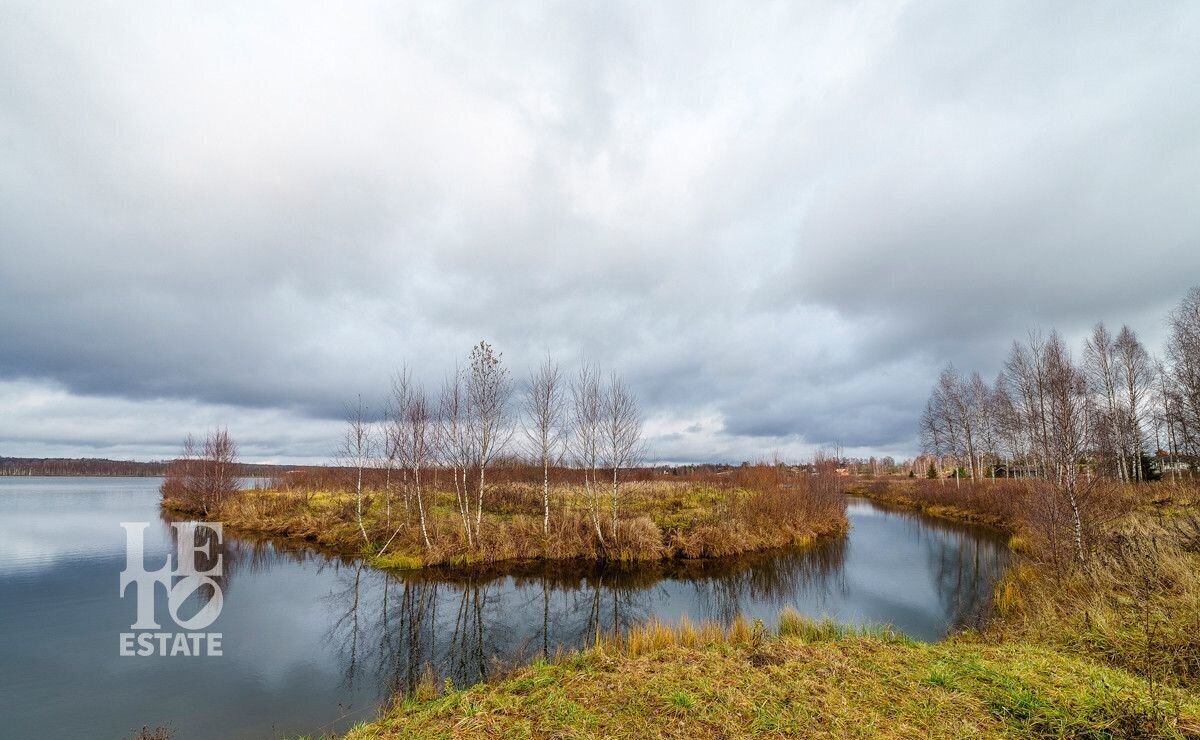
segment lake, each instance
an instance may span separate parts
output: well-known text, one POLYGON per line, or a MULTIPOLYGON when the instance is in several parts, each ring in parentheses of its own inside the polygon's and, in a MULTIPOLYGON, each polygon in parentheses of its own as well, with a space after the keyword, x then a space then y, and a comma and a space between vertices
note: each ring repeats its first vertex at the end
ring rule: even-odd
POLYGON ((316 551, 226 535, 221 614, 209 629, 223 634, 222 656, 120 656, 118 636, 135 622, 136 598, 118 596, 126 545, 121 522, 146 522, 145 567, 159 568, 173 549, 171 527, 158 511, 158 478, 0 478, 0 737, 127 737, 143 726, 168 725, 178 740, 333 733, 374 716, 381 701, 428 675, 462 686, 539 655, 581 646, 601 632, 651 619, 730 622, 737 613, 772 625, 781 610, 790 605, 803 614, 857 624, 888 624, 919 640, 935 640, 956 629, 981 624, 989 612, 992 589, 1010 560, 1005 538, 988 530, 885 509, 859 498, 849 500, 850 534, 809 551, 776 553, 702 564, 675 563, 629 569, 527 566, 506 571, 462 573, 435 571, 391 575, 316 551))

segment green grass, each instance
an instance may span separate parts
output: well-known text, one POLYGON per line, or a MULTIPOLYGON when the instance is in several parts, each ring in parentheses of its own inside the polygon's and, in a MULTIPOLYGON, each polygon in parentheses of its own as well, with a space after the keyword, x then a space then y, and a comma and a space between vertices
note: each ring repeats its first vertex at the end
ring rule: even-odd
POLYGON ((1200 699, 1181 690, 1160 691, 1152 702, 1145 681, 1126 672, 1043 647, 1017 644, 986 645, 960 641, 921 645, 886 633, 830 629, 816 624, 801 630, 794 618, 786 636, 763 635, 747 625, 716 635, 710 627, 674 630, 672 640, 662 636, 671 628, 647 627, 648 635, 607 643, 556 662, 533 664, 506 680, 396 704, 380 720, 353 729, 350 738, 525 737, 899 737, 1188 737, 1200 732, 1200 699))

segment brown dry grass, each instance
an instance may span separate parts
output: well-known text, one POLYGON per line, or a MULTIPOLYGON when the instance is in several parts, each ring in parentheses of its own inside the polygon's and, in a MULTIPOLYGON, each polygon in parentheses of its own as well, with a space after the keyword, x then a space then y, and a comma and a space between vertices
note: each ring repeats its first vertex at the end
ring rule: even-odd
POLYGON ((886 483, 855 489, 870 498, 942 516, 992 524, 1011 532, 1013 544, 1023 557, 999 585, 996 601, 999 614, 988 629, 993 639, 1049 644, 1135 672, 1154 683, 1200 688, 1200 488, 1193 483, 1158 482, 1136 486, 1105 484, 1092 501, 1098 509, 1087 526, 1089 543, 1083 564, 1062 556, 1070 531, 1045 515, 1047 491, 1038 485, 1007 482, 954 485, 922 480, 917 483, 886 483))
MULTIPOLYGON (((845 503, 836 481, 827 476, 802 476, 779 468, 765 471, 752 467, 709 481, 652 480, 623 483, 616 535, 611 530, 608 498, 602 495, 600 517, 604 543, 596 535, 590 510, 591 494, 581 485, 556 485, 551 492, 552 508, 549 533, 543 533, 541 487, 533 483, 505 479, 487 492, 479 539, 473 548, 466 537, 453 490, 426 490, 427 523, 432 546, 425 547, 413 505, 406 512, 402 492, 393 489, 389 508, 386 491, 372 488, 365 497, 364 523, 370 542, 365 544, 357 525, 355 496, 346 490, 322 491, 306 486, 251 490, 231 499, 209 517, 237 530, 308 541, 347 555, 368 555, 378 567, 479 564, 529 559, 640 562, 676 558, 696 559, 728 556, 777 548, 809 546, 821 537, 838 535, 846 530, 845 503)), ((167 498, 163 504, 170 509, 177 503, 167 498)))

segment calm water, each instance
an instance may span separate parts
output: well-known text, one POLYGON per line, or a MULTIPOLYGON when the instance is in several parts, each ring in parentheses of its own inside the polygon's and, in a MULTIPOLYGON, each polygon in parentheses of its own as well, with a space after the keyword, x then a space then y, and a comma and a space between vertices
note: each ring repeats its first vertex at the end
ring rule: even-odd
POLYGON ((225 549, 224 608, 210 630, 224 634, 224 655, 217 657, 119 657, 117 636, 134 622, 134 595, 119 599, 119 574, 125 563, 124 521, 147 521, 146 567, 159 568, 171 546, 170 529, 158 513, 157 479, 0 478, 0 737, 126 737, 142 725, 170 725, 178 738, 260 737, 337 731, 373 716, 380 701, 431 671, 460 685, 478 680, 504 665, 559 648, 579 646, 597 632, 651 618, 729 621, 738 612, 771 624, 784 606, 850 623, 889 623, 917 639, 936 639, 955 628, 977 624, 987 613, 992 587, 1009 560, 1004 540, 984 530, 883 510, 858 499, 849 504, 852 531, 845 539, 802 554, 780 554, 701 566, 656 567, 631 571, 528 569, 518 573, 441 576, 392 576, 310 551, 228 538, 225 549))

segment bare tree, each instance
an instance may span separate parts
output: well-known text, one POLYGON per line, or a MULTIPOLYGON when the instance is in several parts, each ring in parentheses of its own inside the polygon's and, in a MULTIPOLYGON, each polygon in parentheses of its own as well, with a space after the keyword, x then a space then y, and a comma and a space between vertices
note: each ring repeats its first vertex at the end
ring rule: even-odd
POLYGON ((1103 399, 1103 423, 1097 426, 1105 433, 1101 436, 1111 439, 1111 448, 1115 453, 1119 478, 1125 481, 1128 469, 1125 456, 1126 448, 1122 441, 1122 423, 1123 415, 1118 400, 1118 373, 1116 365, 1114 341, 1102 322, 1094 326, 1092 334, 1085 342, 1085 361, 1084 366, 1093 391, 1103 399))
POLYGON ((1090 493, 1097 481, 1093 478, 1085 483, 1080 480, 1079 470, 1088 449, 1091 420, 1095 417, 1090 406, 1090 398, 1083 373, 1075 366, 1068 350, 1057 332, 1052 332, 1045 348, 1046 356, 1045 370, 1047 406, 1049 413, 1049 447, 1056 470, 1055 491, 1066 499, 1071 511, 1075 555, 1079 563, 1084 560, 1086 544, 1084 540, 1090 493))
POLYGON ((393 378, 392 395, 385 408, 383 425, 380 442, 382 449, 381 462, 384 468, 385 522, 389 528, 392 522, 392 513, 393 471, 403 468, 401 457, 404 446, 402 414, 404 391, 398 387, 399 378, 393 378))
POLYGON ((1153 368, 1151 358, 1135 333, 1127 326, 1123 326, 1114 343, 1117 373, 1123 387, 1122 434, 1123 446, 1131 456, 1133 478, 1139 482, 1142 478, 1142 459, 1144 451, 1144 435, 1143 424, 1149 407, 1148 399, 1153 381, 1153 368))
MULTIPOLYGON (((386 442, 394 451, 394 462, 400 474, 406 525, 411 523, 412 498, 413 494, 410 481, 412 466, 411 454, 413 446, 412 430, 408 413, 412 402, 414 390, 411 373, 406 365, 402 365, 392 378, 391 395, 387 406, 386 442)), ((387 502, 390 523, 390 497, 387 502)))
POLYGON ((439 398, 439 423, 436 439, 436 444, 442 464, 450 469, 454 482, 457 503, 469 546, 473 548, 474 536, 470 520, 470 501, 468 483, 468 471, 475 457, 467 415, 467 410, 462 371, 456 367, 454 373, 445 379, 439 398))
POLYGON ((975 415, 975 429, 977 466, 980 479, 987 478, 986 472, 991 466, 985 467, 986 463, 995 458, 999 445, 999 427, 997 415, 997 403, 994 397, 992 388, 985 383, 978 372, 973 372, 970 381, 971 406, 975 415))
POLYGON ((1002 372, 998 375, 992 390, 992 412, 999 446, 1003 449, 1004 464, 1006 477, 1022 473, 1015 463, 1024 451, 1023 443, 1024 437, 1021 414, 1013 395, 1012 384, 1006 372, 1002 372))
POLYGON ((612 470, 612 509, 611 533, 613 540, 617 540, 619 490, 619 470, 635 466, 641 456, 641 438, 642 422, 636 399, 617 375, 613 372, 602 401, 602 448, 606 466, 612 470))
POLYGON ((570 388, 571 398, 571 408, 569 445, 576 465, 583 470, 585 489, 589 496, 590 510, 596 534, 600 544, 604 548, 604 538, 599 521, 599 507, 597 489, 597 473, 600 455, 603 396, 597 368, 586 363, 581 364, 579 371, 570 388))
POLYGON ((421 387, 411 386, 403 412, 406 448, 403 456, 412 475, 413 487, 418 510, 421 532, 427 549, 432 547, 428 532, 424 503, 422 474, 425 469, 429 467, 434 445, 433 414, 424 391, 421 387))
POLYGON ((508 404, 511 393, 511 383, 507 369, 502 366, 502 355, 498 353, 484 340, 471 350, 467 394, 468 417, 473 449, 478 470, 478 493, 475 528, 475 540, 479 539, 485 490, 487 467, 503 449, 511 433, 509 421, 508 404))
POLYGON ((1005 366, 1005 373, 1010 395, 1023 429, 1024 463, 1038 476, 1046 477, 1049 465, 1049 427, 1046 396, 1046 342, 1039 332, 1030 331, 1025 343, 1014 342, 1005 366))
POLYGON ((543 364, 531 374, 527 383, 523 403, 523 426, 530 456, 541 465, 543 473, 543 533, 548 535, 550 518, 549 469, 559 459, 563 442, 565 409, 563 404, 564 388, 558 365, 548 355, 543 364))
MULTIPOLYGON (((931 398, 927 401, 920 420, 920 437, 924 452, 936 459, 940 458, 946 452, 946 434, 942 422, 943 418, 937 405, 934 395, 931 394, 931 398)), ((936 472, 935 464, 932 460, 929 464, 929 470, 935 473, 929 477, 937 477, 942 484, 944 484, 944 478, 936 472)))
POLYGON ((360 396, 354 405, 347 407, 346 429, 342 445, 338 453, 342 463, 354 470, 355 476, 356 514, 358 526, 365 545, 370 542, 364 523, 364 472, 371 467, 376 448, 375 434, 360 396))
POLYGON ((224 503, 240 492, 240 482, 237 445, 226 428, 220 427, 208 433, 198 446, 191 434, 186 437, 181 455, 168 468, 166 476, 161 488, 164 497, 172 499, 182 507, 199 513, 206 517, 217 512, 224 503))
POLYGON ((1200 451, 1200 286, 1191 289, 1169 317, 1170 333, 1167 354, 1170 365, 1170 373, 1173 387, 1170 392, 1175 417, 1178 445, 1194 466, 1200 451))
POLYGON ((207 435, 203 444, 200 457, 202 468, 201 476, 205 516, 209 514, 210 509, 217 509, 230 497, 236 494, 240 489, 237 458, 237 446, 226 428, 220 427, 207 435))
POLYGON ((934 446, 928 450, 940 455, 946 451, 968 461, 972 479, 976 478, 978 447, 978 436, 981 412, 979 404, 985 400, 975 390, 986 391, 981 380, 973 378, 971 383, 966 382, 952 365, 948 365, 942 372, 932 391, 922 423, 923 437, 934 446))
MULTIPOLYGON (((1158 397, 1156 406, 1159 419, 1159 426, 1165 431, 1166 458, 1173 480, 1177 480, 1179 473, 1177 465, 1179 450, 1176 432, 1178 422, 1179 406, 1178 394, 1165 364, 1159 360, 1156 364, 1157 385, 1156 389, 1158 397)), ((1161 449, 1161 442, 1158 446, 1161 449)))

